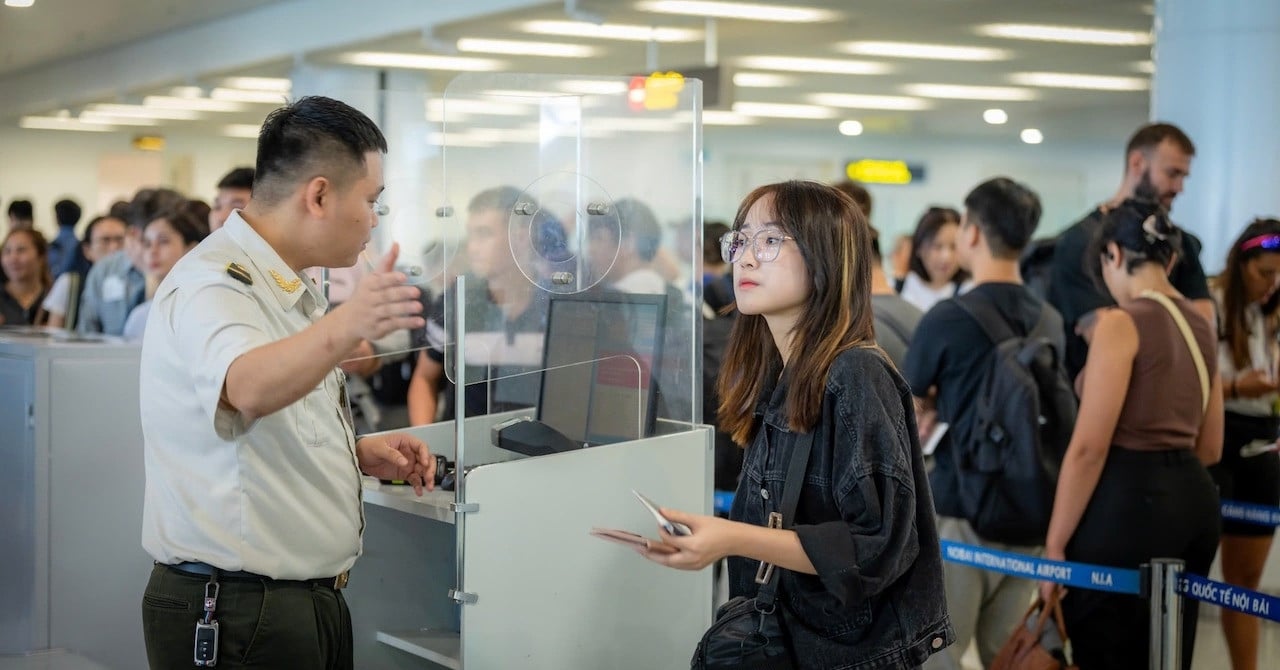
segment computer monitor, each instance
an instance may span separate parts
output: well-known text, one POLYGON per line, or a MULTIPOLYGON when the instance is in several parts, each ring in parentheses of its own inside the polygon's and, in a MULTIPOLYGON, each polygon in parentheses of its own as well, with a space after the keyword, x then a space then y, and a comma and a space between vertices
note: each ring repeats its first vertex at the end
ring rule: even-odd
POLYGON ((642 438, 653 434, 658 373, 661 364, 666 312, 666 296, 603 291, 584 294, 553 294, 550 303, 543 351, 544 363, 536 418, 579 445, 597 445, 642 438))

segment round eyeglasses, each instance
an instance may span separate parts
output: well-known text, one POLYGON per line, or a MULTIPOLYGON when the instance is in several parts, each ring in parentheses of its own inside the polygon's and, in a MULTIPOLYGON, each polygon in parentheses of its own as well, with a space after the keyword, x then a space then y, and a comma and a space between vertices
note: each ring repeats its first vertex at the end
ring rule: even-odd
POLYGON ((741 231, 732 231, 723 235, 719 240, 722 258, 727 263, 736 263, 741 259, 749 242, 756 260, 761 263, 770 262, 776 259, 783 243, 788 240, 794 240, 794 237, 785 235, 779 231, 764 229, 749 237, 741 231))

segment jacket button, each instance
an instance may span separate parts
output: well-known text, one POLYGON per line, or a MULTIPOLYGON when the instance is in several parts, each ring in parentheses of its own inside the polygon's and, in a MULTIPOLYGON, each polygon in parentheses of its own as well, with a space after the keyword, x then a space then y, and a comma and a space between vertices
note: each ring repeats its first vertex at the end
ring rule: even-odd
POLYGON ((944 640, 939 637, 935 637, 931 643, 932 648, 936 650, 941 648, 944 644, 944 640))
POLYGON ((761 491, 761 495, 763 499, 768 500, 770 496, 769 497, 769 493, 767 489, 762 487, 761 491))

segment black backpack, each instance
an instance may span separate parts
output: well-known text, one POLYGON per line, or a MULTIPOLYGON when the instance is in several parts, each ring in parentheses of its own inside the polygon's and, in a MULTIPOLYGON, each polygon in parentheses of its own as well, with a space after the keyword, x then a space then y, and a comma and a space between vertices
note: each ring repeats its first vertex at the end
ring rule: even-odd
POLYGON ((1038 323, 1026 337, 1016 335, 994 305, 980 294, 969 294, 956 300, 957 305, 978 323, 994 345, 973 409, 974 414, 966 435, 953 435, 951 443, 955 456, 960 504, 965 517, 978 535, 990 541, 1024 545, 1043 544, 1052 512, 1058 474, 1076 420, 1077 400, 1061 366, 1060 354, 1048 338, 1052 323, 1048 306, 1042 305, 1038 323))

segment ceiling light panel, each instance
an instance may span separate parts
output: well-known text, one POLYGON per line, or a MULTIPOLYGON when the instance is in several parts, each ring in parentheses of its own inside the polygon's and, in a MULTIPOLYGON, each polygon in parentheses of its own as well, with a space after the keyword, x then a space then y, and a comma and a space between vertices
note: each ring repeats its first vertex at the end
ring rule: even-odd
POLYGON ((908 111, 916 111, 930 109, 933 105, 928 101, 917 97, 869 95, 834 93, 817 93, 807 96, 809 100, 816 104, 825 106, 845 108, 908 111))
POLYGON ((20 128, 29 129, 54 130, 66 130, 92 132, 110 132, 118 129, 109 125, 88 123, 76 119, 46 116, 24 116, 19 119, 18 124, 20 128))
POLYGON ((1049 72, 1012 73, 1008 78, 1014 83, 1029 86, 1091 90, 1120 91, 1141 91, 1149 88, 1149 82, 1144 78, 1049 72))
POLYGON ((146 96, 143 100, 143 107, 155 109, 169 109, 197 111, 233 113, 246 111, 247 107, 241 103, 232 101, 203 98, 195 98, 171 96, 146 96))
POLYGON ((526 33, 630 41, 689 42, 701 39, 702 35, 700 30, 690 29, 604 23, 600 25, 578 21, 536 20, 522 23, 519 27, 526 33))
POLYGON ((178 120, 198 120, 202 118, 201 113, 191 110, 152 108, 139 105, 117 104, 93 104, 88 106, 82 116, 132 118, 178 120))
POLYGON ((792 71, 796 72, 862 75, 878 75, 890 73, 893 68, 888 64, 876 62, 852 60, 771 56, 749 56, 738 59, 738 64, 743 67, 769 70, 792 71))
POLYGON ((585 58, 598 55, 600 50, 591 46, 576 44, 530 41, 463 38, 456 41, 456 45, 459 51, 466 52, 569 58, 585 58))
POLYGON ((786 75, 770 73, 752 72, 738 72, 733 75, 733 82, 735 86, 747 88, 780 88, 790 86, 795 83, 795 78, 786 75))
POLYGON ((1008 50, 995 48, 900 42, 857 41, 838 44, 836 48, 842 52, 855 55, 953 61, 999 61, 1011 59, 1013 53, 1008 50))
POLYGON ((575 80, 571 79, 558 82, 557 87, 565 93, 584 95, 622 95, 626 93, 628 88, 626 82, 606 80, 575 80))
POLYGON ((503 67, 503 63, 495 60, 478 58, 408 53, 382 52, 355 52, 339 55, 339 62, 360 66, 474 72, 483 72, 499 70, 503 67))
POLYGON ((806 119, 830 119, 836 117, 836 112, 832 109, 816 105, 767 103, 755 102, 735 102, 732 107, 732 111, 740 115, 779 118, 806 119))
POLYGON ((1011 39, 1114 46, 1146 46, 1152 43, 1151 31, 1130 31, 1087 27, 1037 24, 1012 24, 998 23, 978 26, 976 30, 981 35, 1011 39))
POLYGON ((646 0, 635 5, 639 9, 652 12, 695 16, 777 22, 808 23, 834 20, 840 17, 839 13, 828 9, 748 3, 689 0, 646 0))
POLYGON ((220 83, 224 87, 229 88, 287 93, 292 87, 292 81, 287 78, 255 77, 236 76, 223 78, 220 83))
POLYGON ((246 103, 284 105, 287 101, 289 92, 224 88, 219 87, 213 89, 210 93, 210 98, 216 100, 222 100, 246 103))
POLYGON ((1024 88, 989 86, 977 86, 925 83, 903 85, 903 90, 909 94, 926 98, 1008 101, 1025 101, 1036 100, 1039 96, 1036 91, 1024 88))
POLYGON ((222 127, 222 135, 229 137, 255 139, 259 137, 260 127, 255 124, 227 124, 222 127))
POLYGON ((704 110, 702 113, 702 124, 705 126, 739 126, 754 125, 758 123, 757 119, 736 112, 717 110, 704 110))

